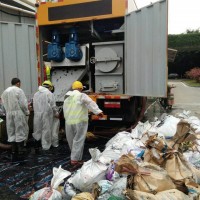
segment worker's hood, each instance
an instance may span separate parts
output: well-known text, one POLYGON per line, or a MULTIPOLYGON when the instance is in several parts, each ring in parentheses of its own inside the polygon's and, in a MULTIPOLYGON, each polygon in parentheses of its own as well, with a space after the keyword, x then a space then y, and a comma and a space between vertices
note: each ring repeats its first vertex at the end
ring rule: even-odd
POLYGON ((74 91, 69 91, 65 94, 68 96, 74 95, 78 93, 82 93, 77 90, 72 90, 74 91))
POLYGON ((72 96, 78 93, 81 93, 77 90, 72 90, 74 91, 68 91, 66 94, 66 96, 72 96))
POLYGON ((43 92, 49 91, 48 90, 48 89, 42 86, 39 86, 38 91, 42 93, 43 92))

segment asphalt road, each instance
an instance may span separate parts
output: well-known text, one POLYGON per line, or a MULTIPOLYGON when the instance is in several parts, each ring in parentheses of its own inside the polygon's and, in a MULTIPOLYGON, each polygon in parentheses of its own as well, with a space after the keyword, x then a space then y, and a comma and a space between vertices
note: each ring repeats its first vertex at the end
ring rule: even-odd
POLYGON ((174 103, 172 111, 172 114, 180 112, 184 110, 192 112, 190 113, 200 118, 200 87, 192 87, 188 86, 185 84, 180 80, 170 80, 169 82, 170 84, 174 84, 176 87, 177 88, 173 88, 172 91, 174 94, 174 103))
POLYGON ((172 93, 174 93, 174 105, 172 106, 172 110, 165 110, 160 104, 158 98, 150 98, 148 99, 148 103, 146 109, 144 121, 148 120, 153 122, 155 118, 160 118, 163 113, 168 113, 168 114, 176 116, 177 114, 181 113, 185 110, 190 112, 190 116, 197 116, 200 120, 200 87, 190 87, 186 85, 181 81, 183 80, 169 80, 169 84, 172 84, 176 86, 176 87, 172 89, 172 93))

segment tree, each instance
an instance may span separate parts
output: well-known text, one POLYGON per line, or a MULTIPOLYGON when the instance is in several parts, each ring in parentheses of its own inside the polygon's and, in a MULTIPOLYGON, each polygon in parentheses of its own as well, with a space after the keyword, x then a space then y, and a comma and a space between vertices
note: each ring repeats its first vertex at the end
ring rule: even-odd
POLYGON ((200 29, 195 30, 187 29, 186 32, 187 34, 196 33, 200 33, 200 29))

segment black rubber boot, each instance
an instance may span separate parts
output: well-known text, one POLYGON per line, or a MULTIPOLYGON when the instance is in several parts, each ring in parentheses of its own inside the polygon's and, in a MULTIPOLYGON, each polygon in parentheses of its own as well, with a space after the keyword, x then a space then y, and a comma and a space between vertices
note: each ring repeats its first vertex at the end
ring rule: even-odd
POLYGON ((23 155, 28 153, 27 149, 24 145, 24 141, 22 142, 17 143, 18 150, 18 154, 23 155))
POLYGON ((40 141, 35 140, 34 142, 35 154, 39 154, 40 153, 41 141, 39 140, 40 141))
POLYGON ((14 162, 18 160, 18 150, 17 143, 16 142, 12 142, 11 145, 11 161, 14 162))

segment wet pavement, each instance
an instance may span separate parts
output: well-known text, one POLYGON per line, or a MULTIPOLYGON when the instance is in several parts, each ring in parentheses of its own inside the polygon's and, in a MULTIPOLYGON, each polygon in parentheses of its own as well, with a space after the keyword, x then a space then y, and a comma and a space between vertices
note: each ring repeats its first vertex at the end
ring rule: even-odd
MULTIPOLYGON (((62 168, 66 170, 72 170, 70 163, 70 152, 67 143, 64 141, 60 141, 60 146, 56 148, 52 148, 48 151, 42 152, 36 155, 31 141, 27 144, 28 146, 29 154, 19 156, 18 160, 11 162, 10 151, 1 151, 0 154, 0 200, 13 200, 28 199, 33 192, 38 190, 46 186, 50 186, 50 182, 52 177, 52 173, 53 167, 58 167, 61 165, 62 168)), ((98 146, 98 149, 103 152, 105 144, 108 140, 102 139, 95 141, 86 141, 85 146, 83 159, 86 161, 90 159, 91 157, 88 150, 90 148, 94 148, 98 146)))

